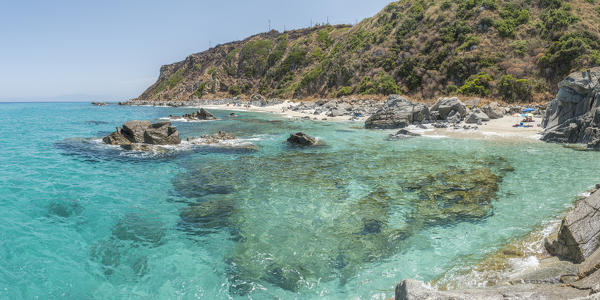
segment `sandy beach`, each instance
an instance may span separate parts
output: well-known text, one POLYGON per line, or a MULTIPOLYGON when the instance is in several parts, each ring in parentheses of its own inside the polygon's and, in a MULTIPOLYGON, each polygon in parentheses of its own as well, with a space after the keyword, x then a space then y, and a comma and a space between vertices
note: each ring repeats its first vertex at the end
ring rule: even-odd
MULTIPOLYGON (((542 120, 542 117, 535 117, 531 128, 513 127, 514 124, 519 124, 524 117, 512 116, 507 115, 502 118, 492 120, 485 122, 482 125, 459 123, 460 129, 448 128, 435 128, 430 124, 425 125, 426 129, 420 128, 416 126, 409 126, 407 129, 426 136, 446 137, 455 138, 482 139, 530 140, 539 140, 543 129, 539 126, 542 120), (464 129, 465 124, 471 127, 477 127, 477 129, 464 129)), ((199 108, 234 111, 264 112, 277 114, 291 118, 308 118, 312 120, 340 122, 363 122, 369 117, 358 117, 344 116, 328 117, 326 113, 316 114, 308 112, 296 111, 290 109, 300 104, 296 102, 286 101, 283 103, 275 105, 262 107, 249 105, 245 106, 223 105, 210 105, 194 106, 194 108, 199 108)))

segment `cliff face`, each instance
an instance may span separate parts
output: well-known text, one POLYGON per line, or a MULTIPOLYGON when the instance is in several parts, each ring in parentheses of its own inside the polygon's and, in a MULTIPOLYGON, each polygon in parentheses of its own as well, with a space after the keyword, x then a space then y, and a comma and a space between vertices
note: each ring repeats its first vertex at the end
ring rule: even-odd
POLYGON ((137 99, 169 101, 259 94, 275 98, 334 97, 359 94, 378 94, 382 95, 402 93, 414 98, 432 98, 442 95, 460 94, 502 98, 507 101, 550 100, 560 79, 574 70, 600 64, 600 33, 597 25, 600 20, 600 4, 585 0, 560 1, 554 0, 524 0, 502 1, 497 0, 411 1, 402 0, 390 4, 379 13, 354 26, 338 25, 324 25, 281 33, 274 31, 253 36, 241 41, 220 45, 206 51, 190 55, 183 61, 161 67, 160 77, 137 99))

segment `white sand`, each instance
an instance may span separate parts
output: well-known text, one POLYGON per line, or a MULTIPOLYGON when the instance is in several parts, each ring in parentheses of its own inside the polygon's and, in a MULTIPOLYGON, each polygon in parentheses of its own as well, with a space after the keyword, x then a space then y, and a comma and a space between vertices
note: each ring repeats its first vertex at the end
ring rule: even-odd
MULTIPOLYGON (((214 109, 221 110, 238 111, 261 112, 265 112, 279 114, 287 117, 294 118, 299 118, 308 117, 312 120, 322 120, 326 118, 326 121, 333 121, 338 122, 345 121, 349 121, 353 118, 350 116, 345 116, 329 117, 324 113, 316 115, 312 113, 305 113, 298 111, 294 111, 288 108, 291 106, 296 106, 301 103, 297 103, 289 101, 286 101, 282 103, 275 105, 262 107, 258 106, 254 106, 214 105, 205 105, 199 106, 196 108, 214 109)), ((367 119, 364 117, 362 118, 355 118, 356 121, 363 121, 367 119)))
POLYGON ((520 123, 523 117, 506 116, 500 119, 491 120, 483 124, 478 126, 474 124, 461 124, 461 129, 463 125, 474 125, 478 127, 476 130, 470 129, 469 130, 448 128, 436 129, 424 132, 424 135, 439 136, 445 136, 455 138, 495 139, 520 140, 539 140, 543 129, 539 125, 541 122, 541 118, 534 118, 534 123, 524 123, 533 125, 532 128, 513 127, 514 124, 520 123))
MULTIPOLYGON (((519 124, 524 117, 506 116, 500 119, 491 120, 481 125, 460 123, 461 129, 447 128, 434 128, 429 125, 426 126, 432 129, 424 130, 415 129, 411 126, 410 130, 432 137, 443 137, 473 139, 502 139, 515 141, 520 140, 539 140, 541 136, 540 134, 543 130, 539 125, 541 122, 541 118, 534 118, 534 123, 525 123, 535 126, 531 128, 513 127, 514 124, 519 124), (476 130, 470 129, 466 130, 461 128, 465 125, 478 126, 476 130)), ((253 106, 215 105, 203 105, 195 108, 215 109, 219 110, 261 112, 273 113, 292 118, 304 118, 308 117, 312 120, 318 120, 340 122, 353 120, 359 122, 363 122, 367 119, 365 117, 352 119, 351 116, 327 117, 325 113, 316 115, 312 113, 305 113, 298 111, 294 111, 289 108, 300 104, 286 100, 284 103, 265 107, 253 106)))

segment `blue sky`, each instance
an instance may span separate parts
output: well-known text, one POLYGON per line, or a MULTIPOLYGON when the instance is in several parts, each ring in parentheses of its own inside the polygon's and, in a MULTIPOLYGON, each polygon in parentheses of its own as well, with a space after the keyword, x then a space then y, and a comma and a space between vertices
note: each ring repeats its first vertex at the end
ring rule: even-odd
POLYGON ((18 1, 0 0, 0 101, 14 100, 55 99, 88 101, 100 97, 109 100, 123 100, 135 97, 156 80, 161 65, 184 59, 187 55, 205 50, 211 45, 242 39, 256 33, 267 31, 269 19, 273 29, 279 30, 306 27, 315 22, 323 23, 328 19, 331 24, 352 23, 373 15, 383 8, 391 0, 305 0, 287 1, 265 0, 251 1, 231 0, 209 1, 176 0, 166 1, 140 0, 79 0, 75 1, 61 0, 18 1))

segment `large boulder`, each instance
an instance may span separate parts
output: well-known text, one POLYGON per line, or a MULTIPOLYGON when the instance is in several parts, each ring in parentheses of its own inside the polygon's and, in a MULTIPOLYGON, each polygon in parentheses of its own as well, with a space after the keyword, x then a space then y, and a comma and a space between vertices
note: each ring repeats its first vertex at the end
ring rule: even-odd
POLYGON ((471 124, 481 124, 481 122, 485 122, 490 120, 490 119, 487 114, 478 109, 475 109, 469 114, 465 120, 466 123, 471 124))
POLYGON ((172 145, 181 143, 179 133, 175 127, 171 126, 171 122, 164 122, 153 124, 148 121, 131 121, 123 124, 122 128, 117 127, 116 131, 103 138, 103 143, 114 145, 118 145, 127 150, 143 150, 141 151, 152 150, 150 145, 172 145))
POLYGON ((179 133, 175 127, 171 126, 171 122, 162 122, 160 123, 153 124, 146 129, 144 133, 144 143, 148 144, 159 145, 165 145, 180 144, 181 142, 179 135, 179 133))
POLYGON ((429 109, 423 104, 413 102, 404 97, 396 95, 391 95, 380 109, 365 121, 365 128, 393 129, 396 128, 403 128, 415 122, 430 121, 430 116, 429 109))
POLYGON ((122 128, 122 132, 124 136, 128 138, 132 143, 144 143, 144 131, 153 124, 149 121, 143 121, 133 120, 135 121, 130 121, 123 124, 122 128))
POLYGON ((506 109, 505 108, 500 106, 497 102, 492 102, 482 106, 481 109, 490 119, 497 119, 501 118, 505 115, 506 111, 506 109))
POLYGON ((449 98, 441 98, 432 106, 430 110, 438 112, 438 119, 442 120, 446 120, 449 115, 452 111, 456 111, 460 115, 461 119, 465 117, 467 113, 467 109, 465 105, 456 97, 449 98))
POLYGON ((576 263, 580 263, 593 254, 600 246, 600 191, 597 191, 588 197, 578 202, 575 208, 567 214, 567 216, 563 219, 557 236, 546 240, 545 246, 549 253, 563 259, 576 263))
POLYGON ((287 142, 294 145, 303 146, 311 146, 317 144, 317 140, 314 138, 302 132, 296 132, 298 133, 291 134, 289 138, 288 137, 287 142))
POLYGON ((576 72, 571 74, 559 84, 559 91, 555 99, 549 103, 541 125, 546 128, 542 140, 549 142, 566 143, 580 143, 587 144, 589 148, 596 149, 600 149, 600 112, 597 111, 600 104, 600 67, 596 67, 585 71, 576 72))

